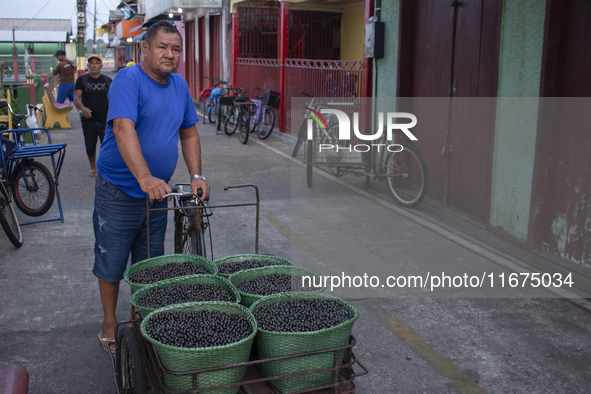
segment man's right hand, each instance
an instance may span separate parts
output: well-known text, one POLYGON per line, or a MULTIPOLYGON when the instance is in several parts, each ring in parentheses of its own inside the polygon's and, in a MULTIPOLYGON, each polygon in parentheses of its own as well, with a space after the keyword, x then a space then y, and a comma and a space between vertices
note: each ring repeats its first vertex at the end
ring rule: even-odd
POLYGON ((150 202, 157 201, 161 201, 164 195, 168 194, 172 192, 172 190, 168 184, 163 180, 150 175, 139 181, 140 186, 142 190, 146 193, 148 198, 150 202))
POLYGON ((92 112, 89 108, 85 107, 84 108, 82 111, 83 116, 88 119, 92 116, 92 112))

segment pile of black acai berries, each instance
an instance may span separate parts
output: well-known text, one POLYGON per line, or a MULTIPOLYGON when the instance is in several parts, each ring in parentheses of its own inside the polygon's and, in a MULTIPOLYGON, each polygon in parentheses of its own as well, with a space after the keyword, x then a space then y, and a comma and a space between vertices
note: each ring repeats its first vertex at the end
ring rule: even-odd
POLYGON ((139 306, 156 309, 164 306, 189 302, 210 301, 223 301, 236 302, 236 298, 229 291, 218 285, 210 284, 181 284, 162 287, 157 287, 152 289, 138 298, 137 303, 139 306))
POLYGON ((261 307, 254 311, 254 315, 260 329, 268 331, 283 332, 306 332, 315 331, 332 327, 345 322, 352 318, 353 314, 348 311, 345 307, 336 300, 328 299, 300 299, 302 300, 280 302, 268 304, 261 307))
POLYGON ((164 280, 182 276, 198 274, 210 274, 205 268, 191 262, 183 262, 181 263, 171 262, 166 264, 150 267, 146 269, 135 272, 130 275, 130 279, 133 283, 142 284, 149 284, 164 280))
POLYGON ((186 348, 200 348, 227 345, 241 340, 251 335, 252 331, 246 319, 234 314, 227 314, 214 310, 189 311, 176 311, 159 313, 151 318, 146 329, 150 337, 161 343, 172 346, 186 348))
POLYGON ((242 282, 236 286, 239 290, 245 293, 257 295, 269 295, 278 293, 298 291, 314 291, 320 289, 316 287, 312 287, 307 285, 309 282, 304 286, 302 282, 302 276, 297 275, 281 274, 274 273, 269 275, 260 276, 256 278, 242 282))
POLYGON ((248 259, 250 260, 238 261, 233 261, 222 264, 218 266, 219 273, 230 274, 235 273, 240 271, 254 268, 258 268, 266 266, 279 265, 279 263, 267 260, 260 260, 248 259))

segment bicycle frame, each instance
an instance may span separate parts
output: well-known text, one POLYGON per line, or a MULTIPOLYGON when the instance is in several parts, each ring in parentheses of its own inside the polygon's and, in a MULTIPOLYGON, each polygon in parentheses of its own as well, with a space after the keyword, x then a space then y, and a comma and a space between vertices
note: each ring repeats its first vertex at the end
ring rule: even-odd
POLYGON ((250 116, 251 122, 251 127, 254 131, 254 129, 258 124, 258 123, 262 121, 262 118, 268 106, 262 103, 262 100, 255 99, 251 99, 251 100, 256 106, 255 114, 250 116))
MULTIPOLYGON (((255 243, 255 254, 258 254, 259 246, 259 223, 260 205, 259 190, 257 185, 251 184, 240 184, 238 185, 224 186, 224 192, 230 189, 239 188, 251 187, 255 189, 256 202, 221 205, 208 205, 207 208, 208 209, 239 207, 256 206, 256 220, 255 243)), ((150 258, 150 212, 163 211, 179 211, 187 208, 186 207, 178 206, 163 208, 150 208, 150 203, 149 199, 146 199, 146 209, 147 215, 146 219, 147 225, 147 258, 150 258)), ((212 245, 211 250, 213 261, 213 247, 212 245)), ((187 195, 187 193, 182 193, 182 195, 187 195)), ((182 184, 186 186, 191 184, 182 184)))

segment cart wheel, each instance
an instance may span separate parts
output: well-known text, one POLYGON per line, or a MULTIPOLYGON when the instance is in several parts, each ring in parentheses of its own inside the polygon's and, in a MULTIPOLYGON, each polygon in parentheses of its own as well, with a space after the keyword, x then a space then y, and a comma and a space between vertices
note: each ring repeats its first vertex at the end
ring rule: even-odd
POLYGON ((139 340, 134 330, 129 327, 125 327, 120 330, 119 337, 119 342, 117 345, 117 352, 119 384, 121 393, 130 393, 141 394, 148 393, 148 383, 142 359, 139 340))
POLYGON ((314 148, 314 141, 312 140, 308 140, 307 143, 306 155, 307 171, 307 185, 310 189, 312 187, 313 169, 313 162, 314 154, 313 150, 314 148))

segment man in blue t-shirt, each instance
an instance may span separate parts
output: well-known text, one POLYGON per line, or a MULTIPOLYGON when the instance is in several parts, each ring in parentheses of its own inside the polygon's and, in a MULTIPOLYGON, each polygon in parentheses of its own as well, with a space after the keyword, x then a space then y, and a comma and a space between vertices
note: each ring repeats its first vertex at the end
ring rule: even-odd
MULTIPOLYGON (((99 287, 104 314, 102 329, 98 336, 105 351, 114 351, 114 347, 108 348, 108 342, 113 341, 115 326, 117 322, 115 313, 120 283, 130 255, 132 264, 147 258, 146 197, 150 200, 152 209, 167 207, 167 201, 162 197, 172 191, 168 184, 176 166, 178 155, 178 143, 180 139, 184 159, 191 178, 191 187, 194 194, 201 188, 204 200, 209 198, 209 188, 201 171, 201 151, 199 135, 195 126, 199 120, 185 80, 173 72, 178 66, 182 50, 182 39, 175 26, 166 20, 151 25, 142 44, 143 62, 121 70, 111 84, 108 92, 109 106, 105 136, 97 163, 98 175, 95 190, 93 221, 95 237, 95 262, 92 272, 99 280, 99 287)), ((159 211, 150 213, 150 256, 164 255, 164 240, 167 218, 167 211, 159 211)))

